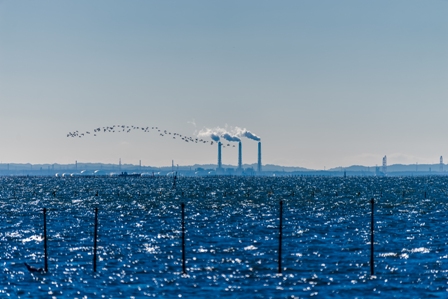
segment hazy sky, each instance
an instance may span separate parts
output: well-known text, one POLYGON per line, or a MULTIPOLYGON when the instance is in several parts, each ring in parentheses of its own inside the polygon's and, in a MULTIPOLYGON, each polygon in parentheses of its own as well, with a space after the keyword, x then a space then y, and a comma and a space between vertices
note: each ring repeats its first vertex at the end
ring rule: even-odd
MULTIPOLYGON (((319 169, 356 164, 370 165, 381 164, 381 158, 387 154, 389 163, 437 163, 440 156, 448 156, 448 1, 444 0, 364 0, 224 1, 55 1, 0 1, 0 162, 63 163, 83 162, 128 163, 157 166, 170 165, 172 159, 179 165, 216 163, 216 146, 188 143, 143 132, 104 134, 86 138, 66 138, 69 131, 91 131, 97 127, 115 125, 156 126, 193 137, 202 128, 236 126, 247 129, 263 138, 263 163, 319 169)), ((243 139, 243 163, 255 163, 257 158, 257 142, 243 139)), ((237 165, 237 148, 224 148, 223 163, 237 165)))

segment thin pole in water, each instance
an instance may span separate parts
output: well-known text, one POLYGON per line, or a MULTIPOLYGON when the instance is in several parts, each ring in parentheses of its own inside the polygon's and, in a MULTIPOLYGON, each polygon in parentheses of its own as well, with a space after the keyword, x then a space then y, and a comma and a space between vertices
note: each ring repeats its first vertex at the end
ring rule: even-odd
POLYGON ((43 211, 44 232, 44 266, 45 272, 48 272, 48 260, 47 243, 47 234, 46 217, 46 208, 44 208, 43 211))
POLYGON ((96 272, 97 260, 97 239, 98 221, 98 209, 96 206, 95 211, 95 216, 94 233, 94 240, 93 264, 93 271, 96 272))
POLYGON ((374 200, 372 197, 371 202, 371 254, 370 261, 371 271, 371 275, 374 275, 374 200))
POLYGON ((185 253, 185 204, 183 203, 181 203, 181 213, 182 237, 182 268, 183 274, 186 274, 186 267, 185 262, 186 264, 185 253))
POLYGON ((284 201, 280 200, 279 219, 279 240, 278 259, 278 272, 279 274, 282 273, 282 265, 281 267, 282 261, 282 222, 283 206, 283 202, 284 201))

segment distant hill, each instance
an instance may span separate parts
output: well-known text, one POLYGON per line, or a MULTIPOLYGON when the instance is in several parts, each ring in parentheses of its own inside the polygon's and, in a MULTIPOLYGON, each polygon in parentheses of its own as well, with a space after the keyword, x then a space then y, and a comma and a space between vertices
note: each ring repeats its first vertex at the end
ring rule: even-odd
MULTIPOLYGON (((440 164, 412 164, 408 165, 400 164, 387 165, 387 173, 400 172, 439 172, 440 164)), ((343 171, 370 172, 375 172, 377 167, 378 167, 379 171, 382 171, 382 166, 370 166, 354 165, 347 167, 340 167, 329 169, 329 171, 343 171)), ((448 168, 448 167, 444 167, 443 169, 444 173, 448 168)))

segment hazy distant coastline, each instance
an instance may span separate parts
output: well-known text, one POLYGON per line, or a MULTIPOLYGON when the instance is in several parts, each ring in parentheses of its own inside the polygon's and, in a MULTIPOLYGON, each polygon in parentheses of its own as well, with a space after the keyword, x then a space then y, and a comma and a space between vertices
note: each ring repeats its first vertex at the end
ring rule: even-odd
POLYGON ((57 174, 61 176, 63 175, 117 175, 123 173, 136 173, 150 175, 166 175, 174 171, 181 175, 261 175, 265 176, 276 175, 310 175, 333 176, 382 176, 437 175, 444 175, 448 174, 448 167, 445 168, 443 164, 413 164, 409 165, 399 164, 395 164, 387 166, 387 171, 383 172, 381 167, 375 166, 351 165, 353 166, 332 168, 327 170, 310 169, 302 167, 294 167, 269 164, 263 165, 263 170, 260 174, 256 170, 257 164, 244 164, 242 173, 237 171, 237 166, 233 165, 223 165, 222 171, 217 171, 217 166, 213 164, 199 164, 183 166, 169 166, 159 167, 128 164, 86 163, 79 162, 72 164, 57 164, 5 163, 0 164, 0 176, 20 175, 53 176, 57 174))

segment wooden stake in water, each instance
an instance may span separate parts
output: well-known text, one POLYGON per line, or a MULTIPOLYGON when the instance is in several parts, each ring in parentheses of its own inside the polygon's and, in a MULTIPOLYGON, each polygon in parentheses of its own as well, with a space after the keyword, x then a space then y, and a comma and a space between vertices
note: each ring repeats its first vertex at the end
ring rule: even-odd
POLYGON ((95 216, 94 233, 94 240, 93 257, 93 271, 96 272, 97 252, 97 239, 98 221, 98 208, 95 208, 95 216))
POLYGON ((44 208, 43 211, 44 232, 44 268, 45 272, 48 272, 48 260, 47 243, 47 234, 46 217, 46 208, 44 208))
POLYGON ((183 203, 181 203, 181 217, 182 235, 182 268, 183 274, 186 274, 186 267, 185 262, 186 264, 185 251, 185 204, 183 203))
POLYGON ((176 184, 177 176, 177 172, 176 172, 173 177, 173 182, 172 189, 176 189, 176 184))
POLYGON ((374 200, 372 197, 371 202, 371 254, 370 261, 371 271, 371 275, 374 275, 374 200))
POLYGON ((279 239, 278 258, 278 272, 279 274, 282 273, 282 222, 283 206, 283 202, 284 201, 280 200, 279 219, 279 239))

